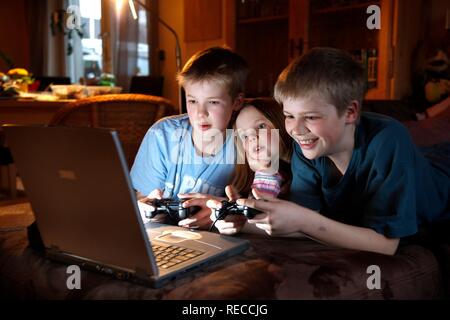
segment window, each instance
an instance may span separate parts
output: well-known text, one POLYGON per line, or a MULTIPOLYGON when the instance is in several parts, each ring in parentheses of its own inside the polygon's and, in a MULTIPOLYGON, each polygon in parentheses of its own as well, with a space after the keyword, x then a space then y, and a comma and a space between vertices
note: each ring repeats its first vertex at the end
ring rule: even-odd
POLYGON ((94 79, 100 77, 103 68, 102 57, 101 21, 101 0, 79 0, 81 19, 84 32, 84 36, 81 41, 82 53, 82 59, 83 77, 88 80, 94 79))
MULTIPOLYGON (((72 82, 79 82, 80 78, 84 78, 88 84, 95 84, 103 72, 113 73, 117 79, 123 79, 123 76, 130 78, 134 75, 150 75, 149 51, 147 25, 147 13, 140 5, 135 5, 138 15, 138 20, 133 20, 125 10, 129 10, 128 1, 118 1, 114 4, 111 0, 112 5, 108 2, 100 0, 69 0, 69 5, 74 5, 79 7, 83 37, 74 36, 72 40, 73 54, 67 58, 67 66, 72 82), (125 33, 120 34, 118 15, 123 19, 128 19, 124 22, 129 24, 136 23, 135 35, 125 33), (128 51, 128 56, 118 53, 118 43, 127 43, 126 47, 128 51), (102 17, 102 11, 112 12, 105 17, 102 17), (110 41, 102 42, 104 36, 110 37, 110 41), (119 68, 119 64, 127 66, 125 72, 123 67, 119 68), (113 30, 101 30, 106 27, 107 29, 111 28, 113 30), (121 63, 117 59, 125 59, 121 63), (102 5, 107 6, 102 9, 102 5), (104 60, 109 58, 109 62, 104 60), (111 52, 108 56, 107 52, 111 52)), ((123 82, 122 86, 127 86, 123 82)))
POLYGON ((138 58, 137 62, 138 70, 138 75, 150 75, 149 60, 149 47, 148 43, 147 24, 147 15, 146 11, 140 8, 138 12, 139 29, 138 52, 138 58))

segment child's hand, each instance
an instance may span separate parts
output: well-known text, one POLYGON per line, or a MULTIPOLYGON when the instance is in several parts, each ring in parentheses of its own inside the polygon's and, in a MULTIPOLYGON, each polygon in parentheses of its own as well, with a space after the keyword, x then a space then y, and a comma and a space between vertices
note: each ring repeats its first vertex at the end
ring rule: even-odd
MULTIPOLYGON (((274 198, 275 199, 240 199, 236 201, 240 205, 244 205, 261 210, 263 213, 256 215, 253 219, 249 219, 248 223, 253 224, 260 229, 265 231, 268 235, 276 236, 287 235, 296 232, 301 232, 302 207, 292 202, 287 201, 274 198)), ((259 194, 254 192, 252 193, 256 196, 259 194)))
POLYGON ((231 201, 235 201, 241 197, 241 196, 232 185, 227 185, 225 189, 225 192, 230 202, 231 201))
POLYGON ((208 229, 211 224, 210 218, 211 210, 206 204, 208 200, 220 201, 222 198, 206 194, 196 193, 188 193, 184 194, 177 194, 180 199, 186 198, 190 198, 183 203, 183 207, 198 206, 202 208, 194 215, 183 220, 179 221, 178 225, 183 227, 190 228, 208 229))
MULTIPOLYGON (((225 188, 225 192, 228 199, 228 201, 235 201, 241 197, 242 196, 238 193, 233 185, 227 185, 225 188)), ((224 198, 220 198, 219 201, 221 200, 225 200, 224 198)))
MULTIPOLYGON (((275 197, 270 197, 266 195, 263 195, 261 192, 254 188, 252 188, 252 194, 254 198, 255 199, 259 200, 266 199, 272 199, 275 197)), ((248 197, 251 198, 253 197, 248 197)))
POLYGON ((155 216, 156 217, 150 219, 146 217, 146 212, 147 214, 154 211, 155 209, 154 207, 148 204, 149 201, 155 199, 162 199, 162 194, 163 194, 162 190, 158 189, 154 189, 149 195, 142 197, 137 201, 141 216, 142 220, 143 220, 144 224, 151 221, 160 223, 164 222, 165 218, 166 218, 165 214, 159 214, 155 216))
MULTIPOLYGON (((221 234, 232 235, 240 232, 245 225, 247 220, 244 216, 236 215, 230 215, 225 217, 225 219, 218 220, 215 224, 215 226, 221 234)), ((213 211, 215 209, 219 209, 221 206, 221 200, 209 200, 206 205, 213 210, 211 210, 210 221, 216 221, 217 219, 213 211)), ((229 201, 236 201, 240 196, 232 185, 228 185, 225 189, 225 192, 227 196, 229 201)))
MULTIPOLYGON (((239 233, 243 228, 247 222, 247 218, 242 215, 228 215, 222 220, 218 220, 215 224, 215 226, 218 230, 220 234, 231 235, 233 235, 239 233)), ((211 214, 211 219, 215 219, 214 214, 211 214)))
MULTIPOLYGON (((221 206, 221 201, 226 199, 217 197, 216 199, 209 199, 206 204, 211 210, 211 220, 214 221, 216 220, 213 210, 215 209, 219 209, 221 206)), ((228 198, 228 201, 236 201, 240 196, 232 185, 227 185, 225 189, 225 192, 228 198)))

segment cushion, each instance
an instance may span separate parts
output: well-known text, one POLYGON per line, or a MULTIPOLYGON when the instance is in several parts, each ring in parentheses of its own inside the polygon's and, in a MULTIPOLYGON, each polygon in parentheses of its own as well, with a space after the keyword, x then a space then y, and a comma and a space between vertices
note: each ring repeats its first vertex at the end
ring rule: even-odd
POLYGON ((431 145, 450 141, 450 107, 446 111, 433 118, 428 118, 424 120, 418 121, 408 121, 404 122, 405 126, 408 128, 415 143, 419 146, 429 146, 431 145))

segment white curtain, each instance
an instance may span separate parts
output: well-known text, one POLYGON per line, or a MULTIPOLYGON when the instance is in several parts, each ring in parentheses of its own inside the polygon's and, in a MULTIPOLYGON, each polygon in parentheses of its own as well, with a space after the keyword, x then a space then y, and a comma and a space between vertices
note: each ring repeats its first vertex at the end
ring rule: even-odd
POLYGON ((27 15, 29 20, 30 40, 30 51, 31 70, 34 75, 39 76, 67 76, 69 75, 66 63, 67 38, 61 33, 57 32, 53 35, 50 27, 51 15, 59 10, 65 10, 67 6, 67 0, 50 0, 42 2, 38 2, 33 0, 27 0, 27 15))
MULTIPOLYGON (((44 2, 37 2, 33 0, 27 0, 29 5, 30 29, 30 39, 32 54, 32 70, 35 75, 56 76, 70 76, 73 82, 78 82, 84 74, 83 51, 80 37, 73 32, 72 41, 73 51, 71 55, 67 55, 68 39, 60 31, 53 35, 50 28, 51 14, 59 10, 67 10, 69 5, 79 5, 79 0, 48 0, 44 2)), ((102 31, 104 61, 103 72, 112 73, 116 76, 116 85, 121 86, 124 92, 128 92, 131 78, 138 73, 138 42, 147 43, 146 25, 139 28, 139 20, 134 20, 129 9, 128 1, 124 0, 121 10, 117 13, 116 1, 108 0, 102 0, 102 31)), ((149 18, 149 13, 144 13, 148 22, 149 18)), ((136 4, 138 12, 143 9, 136 4)))
MULTIPOLYGON (((116 81, 117 85, 123 88, 123 92, 127 92, 129 90, 131 77, 139 73, 138 62, 138 45, 140 37, 142 43, 142 38, 143 30, 139 28, 139 20, 134 20, 130 10, 129 9, 128 1, 123 1, 123 5, 119 13, 115 7, 110 8, 115 12, 110 14, 111 22, 111 32, 110 32, 112 48, 113 71, 116 77, 116 81)), ((136 10, 141 11, 142 9, 136 3, 136 10)), ((148 13, 145 13, 148 21, 149 18, 148 13)))
MULTIPOLYGON (((68 40, 66 36, 66 69, 71 78, 71 83, 78 83, 82 77, 84 77, 83 49, 81 38, 77 35, 75 31, 72 34, 71 44, 72 48, 72 54, 67 56, 67 52, 68 40)), ((68 5, 73 5, 79 7, 79 0, 66 0, 68 5)))

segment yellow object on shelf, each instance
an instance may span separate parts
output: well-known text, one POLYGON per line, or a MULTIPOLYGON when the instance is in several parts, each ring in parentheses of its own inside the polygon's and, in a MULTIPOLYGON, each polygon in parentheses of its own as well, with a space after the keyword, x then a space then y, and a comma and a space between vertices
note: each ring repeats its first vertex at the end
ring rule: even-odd
POLYGON ((28 84, 24 82, 20 83, 17 83, 15 84, 17 88, 18 91, 21 92, 28 92, 28 84))
POLYGON ((23 68, 13 68, 15 69, 10 69, 7 74, 10 76, 16 76, 16 75, 21 77, 25 77, 29 76, 29 74, 27 70, 23 68))

